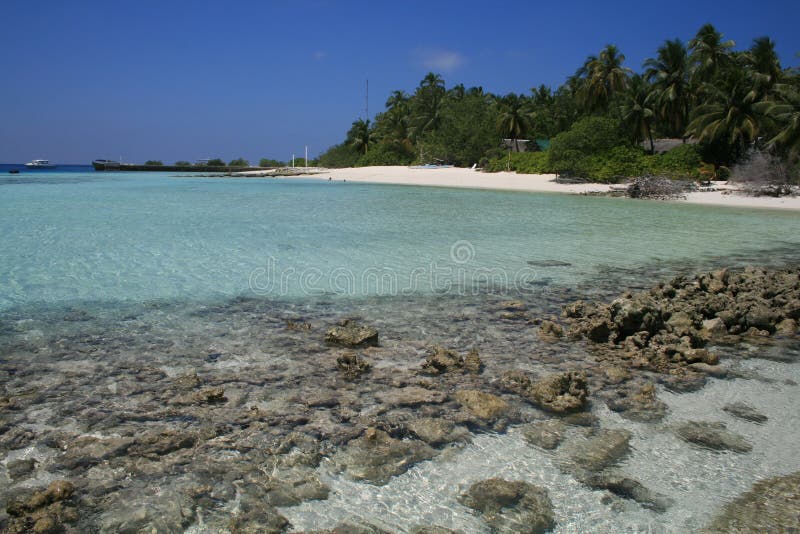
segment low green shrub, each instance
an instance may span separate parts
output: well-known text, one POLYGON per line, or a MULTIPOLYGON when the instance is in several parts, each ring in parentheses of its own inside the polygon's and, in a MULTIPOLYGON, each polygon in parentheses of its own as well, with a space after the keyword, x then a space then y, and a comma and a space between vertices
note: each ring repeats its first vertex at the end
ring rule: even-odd
POLYGON ((413 161, 414 156, 388 143, 382 143, 371 147, 367 153, 359 157, 355 165, 356 167, 375 166, 409 165, 413 161))
POLYGON ((545 174, 550 173, 548 162, 548 156, 547 152, 525 152, 521 153, 512 153, 488 160, 484 165, 484 171, 491 172, 497 172, 509 170, 525 174, 545 174))

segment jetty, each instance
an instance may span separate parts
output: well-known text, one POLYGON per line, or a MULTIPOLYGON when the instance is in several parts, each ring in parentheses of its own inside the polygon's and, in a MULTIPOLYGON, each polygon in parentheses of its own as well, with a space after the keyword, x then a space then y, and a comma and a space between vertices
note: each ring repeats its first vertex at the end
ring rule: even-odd
POLYGON ((268 171, 275 169, 271 167, 237 166, 217 166, 190 164, 191 165, 151 165, 124 163, 102 160, 92 162, 93 168, 98 171, 139 172, 197 172, 220 173, 233 173, 255 171, 268 171))

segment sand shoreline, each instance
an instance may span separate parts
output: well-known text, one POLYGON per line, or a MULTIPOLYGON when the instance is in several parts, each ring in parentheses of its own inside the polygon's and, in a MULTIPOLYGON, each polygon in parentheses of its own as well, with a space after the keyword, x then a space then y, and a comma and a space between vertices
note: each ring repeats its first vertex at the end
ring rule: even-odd
MULTIPOLYGON (((574 194, 607 193, 612 186, 598 183, 582 184, 564 184, 554 182, 555 174, 532 175, 509 172, 487 173, 465 168, 416 169, 403 166, 387 166, 335 169, 321 169, 318 174, 292 177, 351 182, 402 185, 449 187, 480 189, 574 194)), ((800 197, 753 197, 735 194, 735 187, 722 183, 715 186, 716 191, 690 192, 685 199, 676 202, 745 208, 759 208, 800 210, 800 197)), ((240 176, 256 176, 259 172, 239 173, 240 176)))

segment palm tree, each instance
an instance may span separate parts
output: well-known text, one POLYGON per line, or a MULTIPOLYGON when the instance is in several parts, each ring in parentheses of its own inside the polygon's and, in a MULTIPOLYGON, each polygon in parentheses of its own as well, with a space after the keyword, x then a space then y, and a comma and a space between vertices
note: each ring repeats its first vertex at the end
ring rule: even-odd
POLYGON ((432 73, 428 73, 423 79, 415 92, 414 129, 413 134, 415 138, 420 136, 427 131, 437 129, 441 121, 441 113, 442 103, 445 93, 444 82, 440 75, 432 73))
POLYGON ((767 37, 761 37, 755 39, 750 49, 742 55, 744 64, 753 77, 755 84, 754 90, 757 91, 756 98, 760 99, 769 95, 775 86, 780 80, 782 73, 780 62, 775 49, 775 43, 767 37))
POLYGON ((666 41, 657 51, 657 57, 648 59, 644 63, 646 79, 652 83, 655 90, 652 94, 652 101, 659 118, 663 123, 667 134, 673 136, 683 136, 688 115, 690 99, 689 81, 690 65, 687 49, 679 39, 670 41, 666 41))
POLYGON ((399 90, 394 90, 386 102, 385 106, 387 110, 392 110, 396 108, 407 108, 409 100, 409 95, 405 91, 399 90))
POLYGON ((497 121, 497 128, 501 135, 514 140, 515 151, 519 151, 518 141, 528 129, 529 123, 526 103, 525 99, 516 94, 512 93, 500 99, 500 114, 497 121))
POLYGON ((577 75, 584 78, 581 88, 580 94, 584 107, 589 111, 607 111, 609 105, 615 96, 626 88, 631 69, 622 66, 625 57, 615 45, 607 45, 598 56, 589 56, 582 67, 578 70, 577 75))
POLYGON ((447 96, 452 99, 457 100, 463 99, 466 94, 466 89, 462 82, 453 87, 447 92, 447 96))
POLYGON ((800 158, 800 89, 789 85, 779 84, 775 88, 780 100, 758 103, 756 108, 774 120, 778 124, 780 129, 774 137, 768 141, 768 147, 774 147, 786 153, 790 161, 800 158))
POLYGON ((357 151, 362 154, 367 154, 370 145, 373 144, 374 139, 373 138, 369 120, 359 119, 353 122, 350 130, 347 135, 347 142, 357 151))
POLYGON ((732 149, 727 152, 734 155, 743 154, 749 144, 757 139, 762 119, 757 107, 751 81, 743 71, 733 69, 729 72, 726 78, 719 80, 713 84, 704 84, 704 91, 708 96, 706 102, 694 109, 693 119, 687 128, 687 134, 693 135, 701 142, 716 143, 720 142, 725 143, 732 149))
POLYGON ((623 123, 631 134, 634 143, 638 145, 645 140, 649 140, 651 153, 654 153, 654 143, 652 133, 652 124, 655 114, 650 103, 651 88, 646 79, 639 75, 635 75, 629 80, 628 89, 624 95, 621 110, 623 123))
POLYGON ((696 35, 688 44, 691 51, 690 58, 693 63, 695 76, 699 82, 707 82, 721 69, 728 66, 733 62, 729 50, 735 46, 735 42, 731 40, 723 41, 723 34, 717 31, 712 24, 706 24, 698 30, 696 35))

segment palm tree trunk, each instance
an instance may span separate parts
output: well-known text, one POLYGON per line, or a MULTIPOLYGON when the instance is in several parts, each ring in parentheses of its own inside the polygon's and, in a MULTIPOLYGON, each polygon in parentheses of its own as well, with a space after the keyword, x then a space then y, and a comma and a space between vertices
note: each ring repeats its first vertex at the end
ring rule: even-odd
POLYGON ((649 123, 646 123, 646 127, 649 141, 650 145, 650 155, 654 154, 654 142, 653 140, 651 128, 650 129, 649 123))

